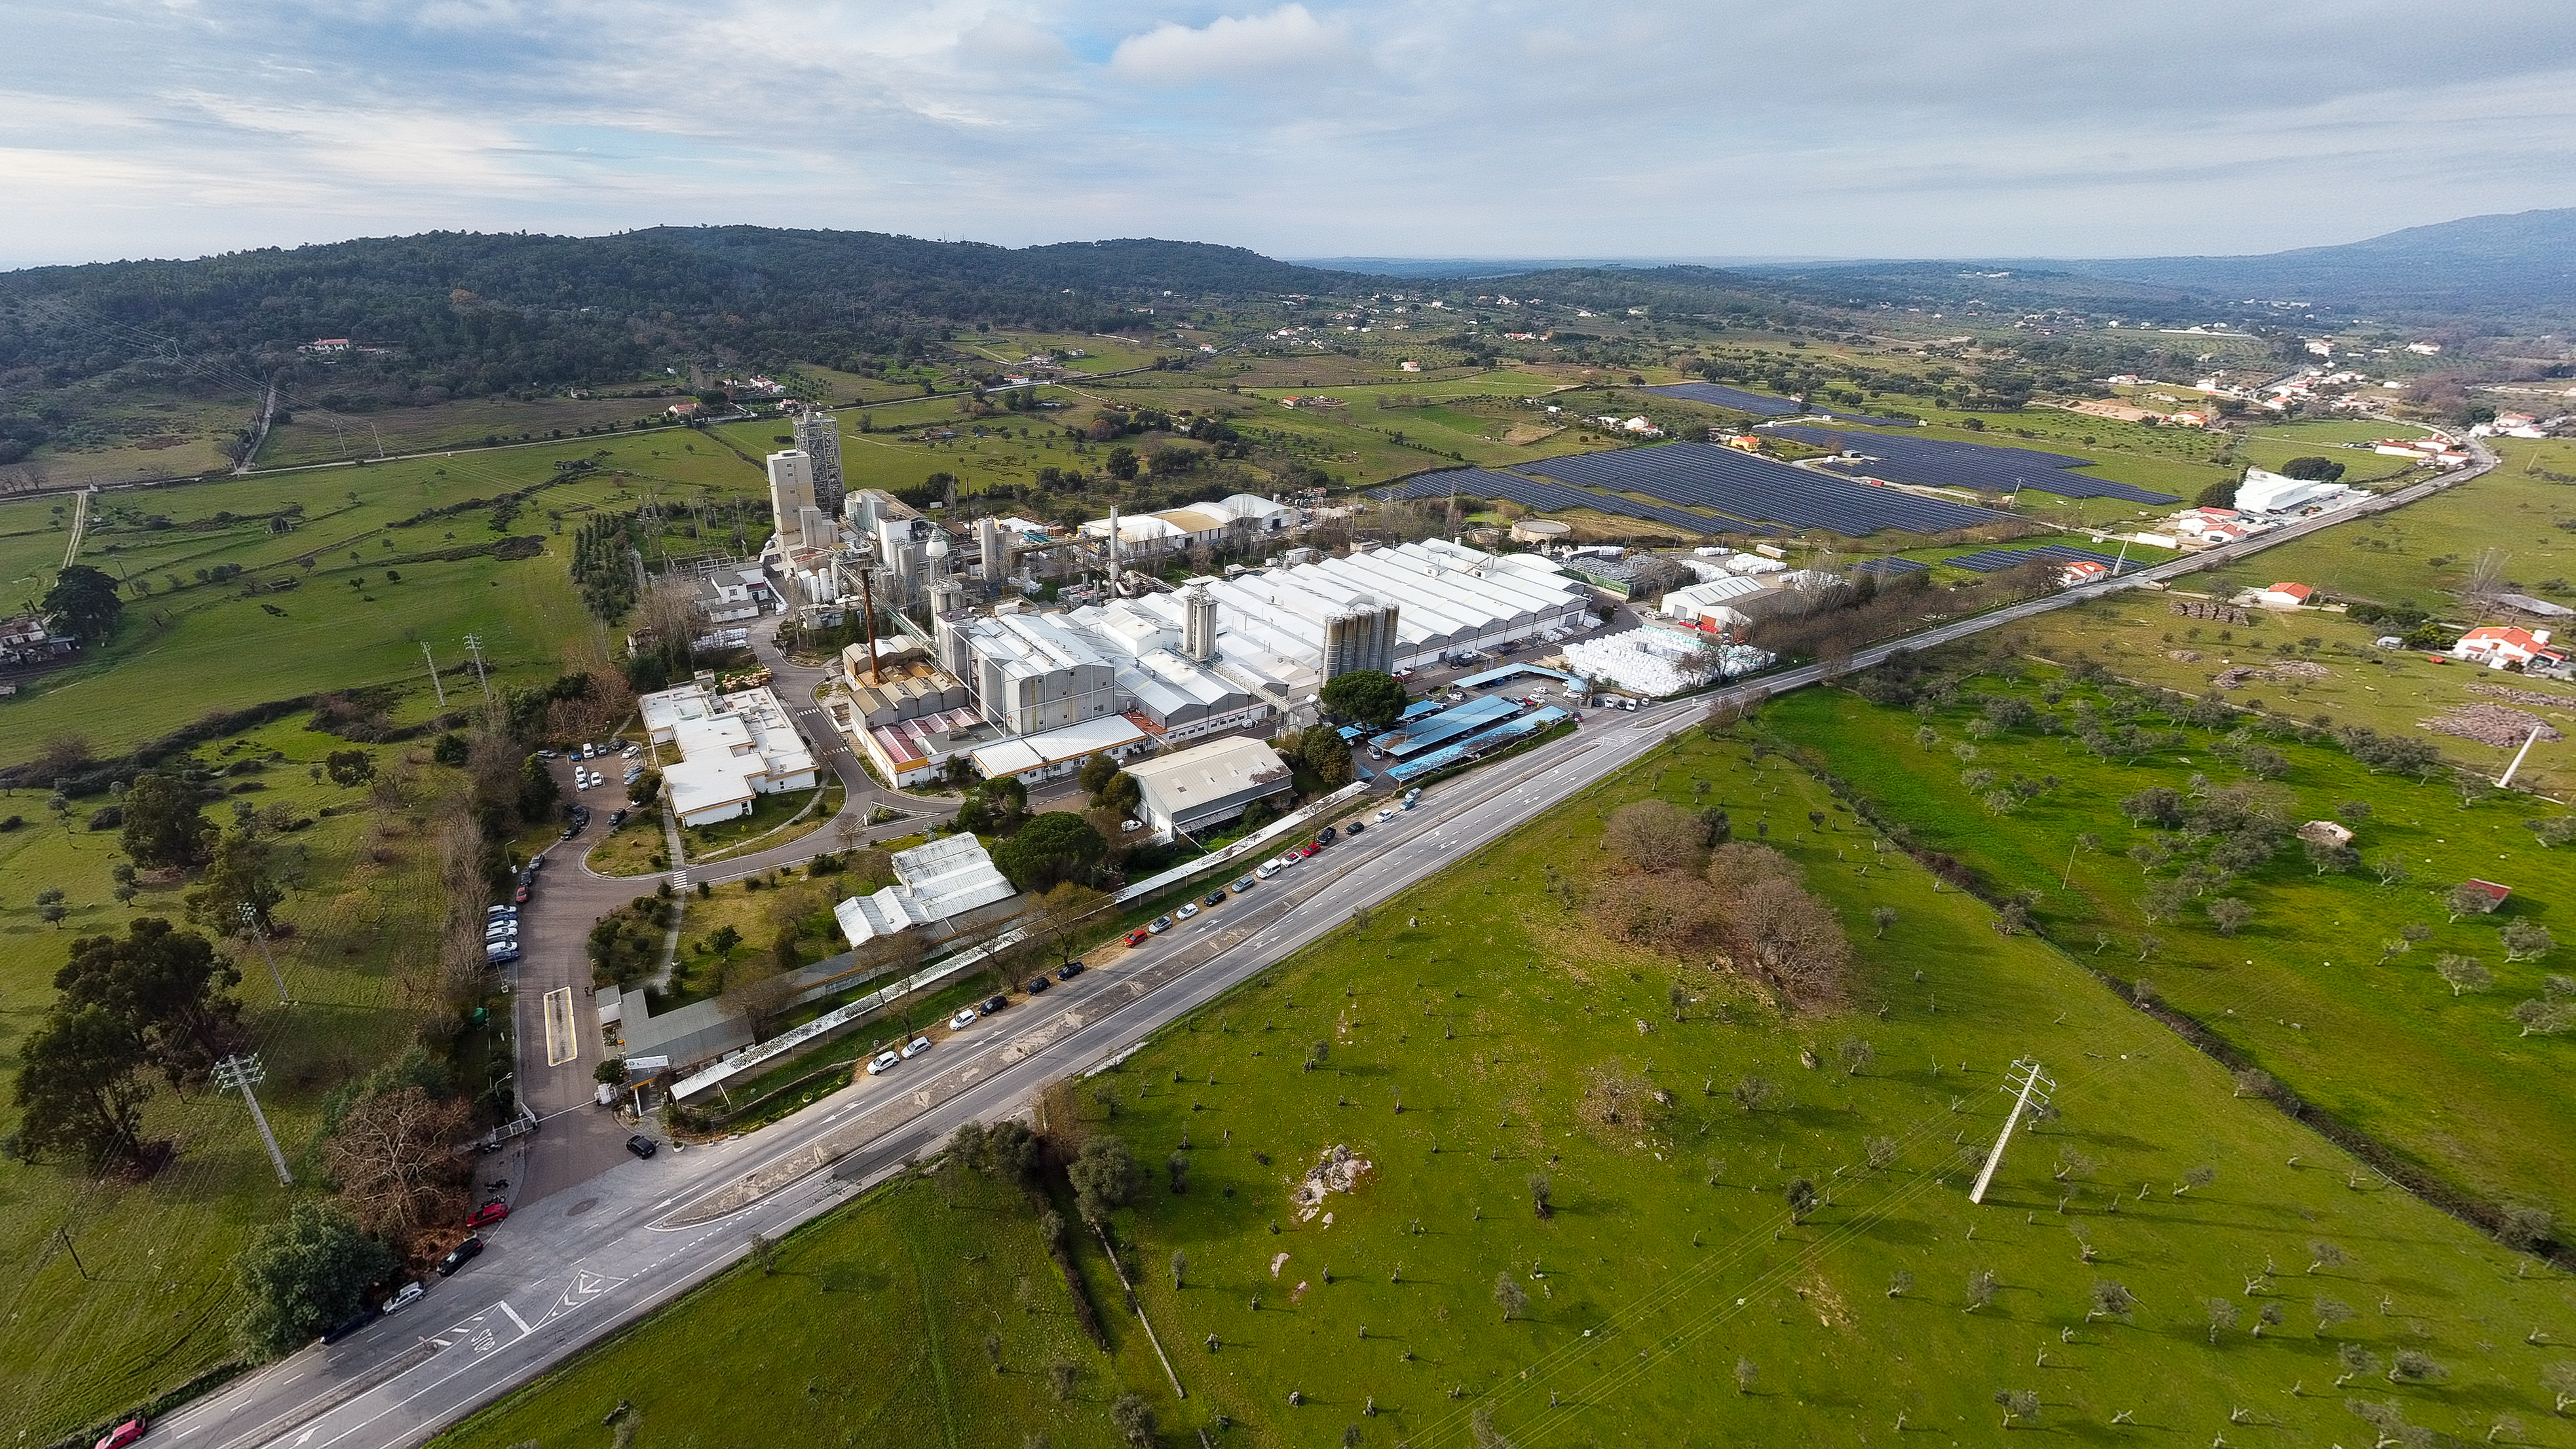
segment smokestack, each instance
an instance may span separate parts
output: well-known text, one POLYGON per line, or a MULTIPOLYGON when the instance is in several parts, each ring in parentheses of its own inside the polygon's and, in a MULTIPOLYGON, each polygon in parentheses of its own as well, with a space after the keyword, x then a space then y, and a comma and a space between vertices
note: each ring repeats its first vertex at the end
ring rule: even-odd
POLYGON ((1118 510, 1113 503, 1109 511, 1107 552, 1109 580, 1113 595, 1123 597, 1124 590, 1119 561, 1119 543, 1120 539, 1118 510))

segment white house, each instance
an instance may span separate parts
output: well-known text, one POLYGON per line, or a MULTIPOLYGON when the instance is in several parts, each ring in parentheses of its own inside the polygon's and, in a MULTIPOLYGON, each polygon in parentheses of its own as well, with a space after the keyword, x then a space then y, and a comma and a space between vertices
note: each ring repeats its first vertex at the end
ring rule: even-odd
POLYGON ((2485 626, 2469 631, 2449 651, 2455 657, 2484 663, 2495 670, 2515 666, 2529 667, 2535 663, 2562 663, 2568 658, 2567 650, 2549 647, 2551 630, 2528 630, 2507 626, 2485 626))
POLYGON ((2255 591, 2252 601, 2261 606, 2279 608, 2296 608, 2308 605, 2314 593, 2312 586, 2294 582, 2277 582, 2264 589, 2255 591))

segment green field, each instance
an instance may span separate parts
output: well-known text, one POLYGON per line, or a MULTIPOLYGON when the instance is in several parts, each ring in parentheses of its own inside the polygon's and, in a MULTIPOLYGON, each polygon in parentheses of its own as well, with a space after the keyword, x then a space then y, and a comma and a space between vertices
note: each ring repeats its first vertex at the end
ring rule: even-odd
POLYGON ((641 419, 662 420, 673 398, 599 396, 586 399, 548 397, 530 401, 475 399, 362 413, 335 413, 317 406, 294 407, 291 422, 273 428, 256 461, 262 469, 363 457, 394 456, 442 448, 470 448, 491 440, 532 441, 631 424, 641 419))
POLYGON ((639 1442, 719 1443, 744 1422, 794 1442, 1104 1443, 1104 1404, 1121 1387, 1149 1396, 1172 1443, 1226 1415, 1213 1443, 1466 1445, 1480 1409, 1516 1444, 1905 1443, 1901 1430, 1991 1443, 1999 1391, 2035 1392, 2038 1429, 2116 1439, 2115 1414, 2174 1442, 2350 1443, 2366 1431, 2334 1386, 2336 1343, 2426 1353, 2448 1372, 2437 1385, 2355 1384, 2420 1424, 2472 1439, 2509 1413, 2528 1444, 2576 1443, 2538 1388, 2541 1371, 2576 1327, 2563 1273, 2517 1274, 2513 1256, 2354 1167, 2040 941, 1992 931, 1988 909, 1887 852, 1794 766, 1693 735, 1164 1032, 1122 1066, 1069 1094, 1084 1131, 1123 1136, 1152 1181, 1114 1224, 1143 1304, 1189 1395, 1177 1400, 1090 1246, 1085 1267, 1115 1339, 1106 1361, 1067 1340, 1026 1208, 959 1188, 954 1209, 918 1180, 835 1214, 791 1244, 774 1277, 744 1269, 449 1434, 448 1446, 589 1443, 619 1399, 640 1410, 639 1442), (1892 908, 1885 941, 1866 940, 1855 1009, 1828 1017, 1782 1016, 1738 978, 1604 942, 1581 907, 1607 808, 1650 791, 1684 804, 1726 803, 1741 837, 1761 826, 1850 924, 1892 908), (2017 1056, 2045 1063, 2063 1115, 2018 1139, 1984 1208, 1965 1203, 1965 1172, 2001 1119, 1998 1074, 2017 1056), (1372 1166, 1311 1220, 1291 1211, 1286 1189, 1335 1144, 1372 1166), (1073 1402, 1030 1391, 1053 1353, 1080 1372, 1073 1402), (1808 1178, 1831 1200, 1800 1224, 1782 1206, 1788 1181, 1808 1178), (2134 1322, 2086 1313, 2102 1283, 2135 1293, 2134 1322), (1780 1093, 1764 1111, 1739 1110, 1733 1089, 1758 1074, 1780 1093), (845 1309, 815 1298, 842 1271, 872 1294, 845 1309), (1498 1273, 1528 1298, 1510 1322, 1495 1305, 1498 1273), (2317 1329, 2317 1298, 2352 1304, 2359 1316, 2317 1329), (1998 1283, 1991 1305, 1963 1313, 1975 1273, 1998 1283), (1549 1179, 1554 1216, 1531 1212, 1531 1175, 1549 1179), (1837 1069, 1848 1039, 1873 1049, 1856 1075, 1837 1069), (988 1331, 1001 1337, 998 1377, 972 1349, 988 1331), (2210 1342, 2209 1298, 2242 1315, 2210 1342), (975 1212, 972 1247, 941 1228, 975 1212), (2282 1310, 2278 1329, 2247 1333, 2266 1305, 2282 1310), (2315 1241, 2344 1256, 2307 1274, 2315 1241))
POLYGON ((2576 441, 2492 440, 2502 465, 2482 477, 2394 514, 2288 543, 2231 572, 2240 581, 2257 569, 2271 578, 2306 580, 2339 596, 2388 603, 2410 602, 2438 611, 2448 607, 2445 596, 2464 585, 2483 550, 2503 551, 2506 577, 2528 591, 2576 604, 2576 591, 2564 582, 2576 574, 2576 533, 2554 525, 2576 518, 2576 488, 2544 478, 2543 473, 2576 474, 2576 441))
MULTIPOLYGON (((230 1356, 231 1258, 253 1224, 283 1215, 292 1196, 278 1184, 238 1097, 161 1089, 146 1111, 144 1139, 172 1143, 175 1160, 143 1183, 96 1179, 75 1162, 0 1165, 0 1299, 0 1396, 10 1422, 37 1444, 177 1386, 230 1356)), ((436 848, 421 826, 446 788, 447 771, 426 770, 398 808, 371 803, 369 793, 311 781, 307 769, 344 741, 305 730, 301 716, 202 749, 212 764, 285 756, 229 783, 264 786, 237 799, 315 814, 326 805, 345 812, 278 839, 295 883, 278 916, 294 929, 273 946, 297 1005, 280 1009, 262 959, 246 943, 234 942, 246 1028, 269 1073, 261 1102, 305 1183, 317 1174, 303 1159, 326 1096, 351 1076, 374 1068, 409 1040, 427 1001, 443 908, 436 848)), ((52 978, 80 934, 120 933, 138 916, 183 919, 185 884, 149 884, 128 907, 109 895, 118 835, 84 828, 95 801, 82 801, 58 824, 39 794, 20 792, 0 802, 0 814, 25 814, 29 823, 0 838, 0 1071, 14 1071, 17 1045, 53 1001, 52 978), (48 887, 65 890, 72 913, 60 927, 43 924, 31 898, 48 887)), ((376 751, 382 770, 392 771, 399 747, 376 751)), ((230 824, 229 808, 216 804, 207 815, 230 824)))
MULTIPOLYGON (((2146 919, 2149 876, 2126 852, 2165 833, 2133 828, 2115 809, 2119 799, 2156 785, 2187 791, 2195 775, 2222 785, 2249 779, 2214 753, 2215 733, 2182 725, 2182 742, 2119 763, 2088 756, 2068 733, 2018 729, 1986 738, 1967 767, 1951 756, 1976 712, 1963 705, 1931 714, 1868 706, 1849 694, 1809 692, 1782 702, 1771 721, 1782 736, 1812 750, 1931 848, 1960 855, 2003 892, 2039 891, 2035 911, 2058 941, 2088 951, 2106 934, 2103 959, 2123 974, 2150 976, 2164 996, 2311 1102, 2392 1147, 2440 1181, 2492 1204, 2535 1203, 2567 1222, 2576 1212, 2576 1181, 2566 1173, 2565 1143, 2576 1138, 2576 1102, 2558 1088, 2576 1043, 2520 1035, 2509 1008, 2540 993, 2544 973, 2567 971, 2567 947, 2537 961, 2508 963, 2497 931, 2517 917, 2568 930, 2564 894, 2576 876, 2564 853, 2542 849, 2519 822, 2560 808, 2521 797, 2464 807, 2452 786, 2369 772, 2333 746, 2274 737, 2288 773, 2256 788, 2276 796, 2285 820, 2346 819, 2366 859, 2400 858, 2409 878, 2384 886, 2367 870, 2318 875, 2292 842, 2271 861, 2192 901, 2169 923, 2146 919), (1993 814, 1962 776, 1966 768, 2055 778, 2056 787, 2004 815, 1993 814), (2471 876, 2508 883, 2518 893, 2502 914, 2450 922, 2441 897, 2471 876), (2456 997, 2432 969, 2443 953, 2468 954, 2493 970, 2492 988, 2456 997), (2253 921, 2231 939, 2216 932, 2200 901, 2224 895, 2250 903, 2253 921), (2429 938, 2390 958, 2383 946, 2411 924, 2429 927, 2429 938), (1940 737, 1928 750, 1912 737, 1927 726, 1940 737), (2142 963, 2138 949, 2149 935, 2163 943, 2142 963), (2367 819, 2350 818, 2354 799, 2371 807, 2367 819)), ((2068 689, 2063 705, 2044 705, 2037 683, 2011 691, 2051 710, 2111 703, 2091 689, 2068 689)), ((1999 677, 1971 681, 1969 692, 2004 691, 1999 677)))
MULTIPOLYGON (((473 687, 464 636, 479 636, 495 687, 545 682, 571 662, 604 664, 613 652, 607 632, 584 612, 567 575, 569 534, 591 510, 633 508, 650 498, 677 510, 752 496, 760 475, 716 441, 692 433, 650 435, 358 467, 295 471, 97 495, 80 560, 128 580, 126 619, 117 639, 82 664, 42 676, 16 698, 0 702, 0 763, 16 763, 54 734, 84 734, 101 753, 118 751, 213 711, 325 691, 388 685, 398 692, 397 720, 422 719, 437 710, 420 644, 433 648, 453 704, 473 687), (543 538, 545 553, 513 562, 487 556, 449 562, 419 556, 516 535, 543 538), (481 509, 395 526, 415 514, 532 487, 541 488, 506 522, 481 509), (589 456, 600 470, 558 481, 554 460, 589 456), (269 520, 292 502, 304 506, 298 524, 280 533, 269 520), (201 581, 197 572, 232 565, 246 572, 233 583, 201 581), (246 580, 295 584, 285 592, 244 593, 246 580)), ((34 499, 0 506, 0 555, 48 584, 64 535, 45 531, 51 503, 34 499)), ((765 506, 740 514, 751 548, 767 533, 765 506)), ((730 538, 674 536, 673 550, 731 548, 730 538)), ((683 514, 673 527, 694 529, 696 514, 683 514)))

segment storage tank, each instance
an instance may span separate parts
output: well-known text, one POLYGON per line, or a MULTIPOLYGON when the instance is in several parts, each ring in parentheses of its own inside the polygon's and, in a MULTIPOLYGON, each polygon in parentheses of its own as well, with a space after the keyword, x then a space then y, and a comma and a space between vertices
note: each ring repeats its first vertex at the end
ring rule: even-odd
POLYGON ((1363 596, 1344 609, 1335 611, 1326 618, 1326 635, 1322 656, 1323 676, 1328 680, 1343 673, 1366 669, 1392 673, 1396 642, 1397 605, 1363 596))

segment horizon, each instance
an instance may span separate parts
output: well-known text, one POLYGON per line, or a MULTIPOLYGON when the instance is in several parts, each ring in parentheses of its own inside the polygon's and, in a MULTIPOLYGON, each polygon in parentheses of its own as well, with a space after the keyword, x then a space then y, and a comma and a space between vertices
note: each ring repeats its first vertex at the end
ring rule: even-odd
POLYGON ((0 269, 212 253, 441 230, 588 235, 750 216, 767 225, 983 238, 1012 248, 1075 235, 1215 236, 1273 257, 1600 258, 1607 238, 1640 258, 2063 259, 2263 255, 2464 217, 2576 203, 2576 12, 2467 0, 2434 16, 2396 0, 2364 0, 2331 17, 2253 12, 2199 0, 2144 16, 1838 0, 1789 15, 1732 0, 1635 8, 1578 28, 1497 0, 1406 0, 1387 6, 1185 0, 819 8, 782 24, 759 0, 644 0, 607 17, 571 0, 405 10, 243 0, 170 8, 116 0, 101 8, 30 12, 0 74, 0 166, 19 201, 0 269), (2206 25, 2231 36, 2220 51, 2173 44, 2206 25))

